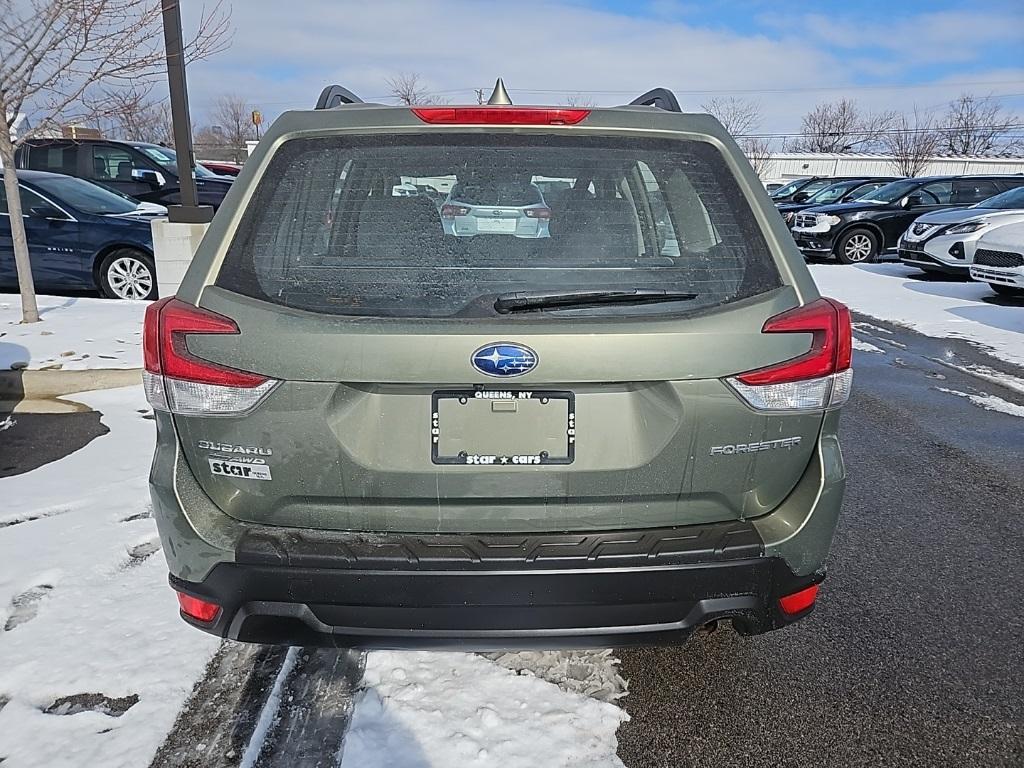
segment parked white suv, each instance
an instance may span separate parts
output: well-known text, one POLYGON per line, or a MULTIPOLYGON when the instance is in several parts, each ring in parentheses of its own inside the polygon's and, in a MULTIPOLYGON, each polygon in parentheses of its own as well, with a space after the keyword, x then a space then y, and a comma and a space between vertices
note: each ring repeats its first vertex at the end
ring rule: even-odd
POLYGON ((898 256, 903 263, 920 268, 926 272, 940 272, 965 275, 973 262, 980 240, 996 228, 1024 221, 1024 185, 1003 192, 966 208, 932 211, 917 218, 901 237, 898 243, 898 256))
POLYGON ((976 249, 974 263, 970 269, 971 277, 975 280, 988 283, 997 293, 1024 297, 1024 222, 999 227, 982 237, 976 249))

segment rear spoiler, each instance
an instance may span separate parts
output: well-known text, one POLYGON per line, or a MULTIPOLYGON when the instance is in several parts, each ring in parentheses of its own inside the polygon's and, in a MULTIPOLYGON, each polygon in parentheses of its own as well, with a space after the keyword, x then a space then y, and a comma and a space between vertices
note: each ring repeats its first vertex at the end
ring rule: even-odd
MULTIPOLYGON (((629 106, 649 106, 672 112, 681 112, 679 102, 671 90, 664 88, 655 88, 630 101, 629 106)), ((318 110, 335 108, 343 105, 365 103, 351 91, 339 85, 329 85, 323 89, 314 108, 318 110)), ((488 103, 511 103, 505 93, 505 101, 493 101, 488 103)), ((499 87, 504 94, 504 87, 499 80, 496 90, 496 94, 499 87)))
POLYGON ((316 103, 315 109, 318 110, 333 108, 349 104, 363 103, 365 102, 349 90, 339 85, 329 85, 323 89, 316 103))
POLYGON ((664 88, 654 88, 631 101, 628 106, 649 106, 672 112, 681 112, 681 108, 677 99, 671 90, 664 88))

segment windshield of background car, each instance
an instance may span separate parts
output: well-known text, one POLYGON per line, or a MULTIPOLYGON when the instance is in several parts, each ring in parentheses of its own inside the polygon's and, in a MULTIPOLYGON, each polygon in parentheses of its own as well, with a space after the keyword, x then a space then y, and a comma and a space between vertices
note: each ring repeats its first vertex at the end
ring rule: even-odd
POLYGON ((908 181, 900 181, 892 182, 879 188, 869 195, 860 198, 860 202, 888 203, 892 203, 909 194, 921 186, 921 182, 912 180, 908 181))
POLYGON ((974 208, 997 209, 1024 209, 1024 186, 1006 191, 982 201, 973 206, 974 208))
POLYGON ((551 316, 659 315, 683 312, 753 296, 781 285, 778 270, 752 211, 721 154, 708 143, 666 139, 503 133, 388 135, 296 139, 283 144, 267 167, 230 245, 215 284, 223 288, 277 304, 325 313, 384 317, 495 318, 494 300, 513 292, 590 291, 648 289, 697 294, 694 300, 634 306, 605 306, 551 311, 551 316), (396 194, 396 189, 418 185, 450 191, 445 201, 422 195, 396 194), (566 188, 545 206, 518 208, 543 202, 537 181, 550 185, 559 179, 566 188))
POLYGON ((834 202, 844 196, 854 185, 848 181, 827 186, 815 193, 805 201, 806 203, 823 204, 834 202))
POLYGON ((806 179, 797 179, 786 184, 778 188, 770 194, 770 197, 775 198, 781 198, 788 197, 808 183, 806 179))
POLYGON ((808 184, 799 190, 800 193, 812 196, 826 187, 831 186, 834 182, 827 179, 819 179, 808 184))
MULTIPOLYGON (((176 151, 170 148, 159 146, 138 146, 136 148, 163 168, 178 177, 176 151)), ((201 178, 212 177, 216 175, 208 169, 198 163, 195 168, 195 178, 201 178)))
POLYGON ((54 198, 58 203, 62 201, 82 212, 97 215, 120 214, 130 213, 137 210, 138 203, 134 200, 82 179, 71 177, 55 176, 50 178, 32 179, 32 184, 45 194, 54 198))

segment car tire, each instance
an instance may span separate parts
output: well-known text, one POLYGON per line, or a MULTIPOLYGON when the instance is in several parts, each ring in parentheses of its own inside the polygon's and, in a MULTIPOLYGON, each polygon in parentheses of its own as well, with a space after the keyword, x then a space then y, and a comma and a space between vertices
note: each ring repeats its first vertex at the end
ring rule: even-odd
POLYGON ((1003 296, 1012 297, 1024 297, 1024 289, 1012 286, 989 283, 990 286, 995 293, 1003 296))
POLYGON ((879 239, 871 230, 860 228, 850 230, 843 234, 836 245, 835 254, 839 261, 845 264, 871 263, 876 261, 879 253, 879 239))
POLYGON ((99 270, 99 288, 105 297, 115 299, 151 300, 157 298, 156 268, 153 259, 141 251, 129 248, 119 248, 107 254, 101 263, 99 270))

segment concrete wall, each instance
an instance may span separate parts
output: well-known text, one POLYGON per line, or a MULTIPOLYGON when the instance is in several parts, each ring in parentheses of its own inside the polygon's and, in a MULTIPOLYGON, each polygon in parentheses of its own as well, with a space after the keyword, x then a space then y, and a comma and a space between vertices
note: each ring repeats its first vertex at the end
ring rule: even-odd
POLYGON ((171 296, 175 294, 188 267, 208 227, 208 224, 171 223, 165 219, 154 219, 151 224, 153 237, 156 273, 159 297, 171 296))

